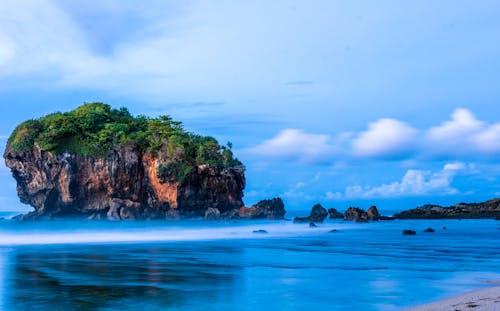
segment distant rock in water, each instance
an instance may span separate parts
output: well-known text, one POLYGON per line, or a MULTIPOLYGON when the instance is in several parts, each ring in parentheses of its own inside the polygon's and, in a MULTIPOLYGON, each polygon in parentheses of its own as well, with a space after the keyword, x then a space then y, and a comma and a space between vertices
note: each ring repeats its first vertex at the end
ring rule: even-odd
POLYGON ((495 218, 500 217, 500 199, 495 199, 480 203, 462 203, 447 207, 443 207, 438 205, 425 205, 417 208, 404 211, 395 215, 396 218, 401 219, 466 219, 489 218, 495 218))
POLYGON ((339 212, 334 208, 330 208, 329 210, 328 208, 329 218, 332 219, 343 219, 343 214, 339 212))
POLYGON ((435 231, 436 230, 432 228, 428 228, 423 231, 426 233, 434 233, 435 231))
POLYGON ((309 225, 309 227, 314 228, 318 227, 314 222, 310 222, 309 225))
POLYGON ((376 206, 372 206, 366 211, 357 207, 351 207, 347 210, 346 211, 343 216, 344 220, 347 220, 359 222, 376 221, 380 220, 382 217, 387 218, 385 217, 380 215, 376 206))
POLYGON ((406 229, 408 230, 403 230, 402 233, 404 235, 416 235, 416 231, 414 230, 410 230, 406 229))
POLYGON ((356 221, 357 222, 367 222, 368 220, 368 216, 367 212, 360 208, 354 207, 350 207, 345 211, 344 216, 344 220, 356 221))
POLYGON ((124 108, 112 109, 109 105, 93 102, 66 113, 56 113, 34 120, 25 121, 17 127, 9 138, 4 155, 5 162, 17 183, 17 191, 22 203, 32 205, 36 210, 19 218, 26 219, 77 218, 119 220, 150 219, 174 219, 190 217, 202 217, 214 219, 232 214, 244 213, 248 218, 283 218, 284 206, 257 207, 261 212, 254 213, 241 209, 244 205, 242 199, 245 186, 244 165, 233 156, 230 143, 223 147, 213 138, 196 135, 185 131, 180 122, 173 121, 168 115, 156 118, 134 117, 124 108))
POLYGON ((256 234, 267 234, 269 233, 265 230, 261 229, 259 230, 254 230, 253 233, 256 234))
POLYGON ((274 198, 270 200, 263 200, 259 202, 251 207, 241 207, 236 214, 235 212, 227 218, 256 219, 284 219, 285 212, 284 204, 281 198, 274 198))
POLYGON ((319 204, 315 204, 312 209, 309 216, 305 217, 295 217, 294 219, 294 223, 304 223, 319 222, 323 222, 326 217, 327 217, 328 213, 326 209, 322 206, 319 204))
POLYGON ((378 221, 380 218, 381 217, 376 206, 371 206, 367 211, 367 216, 368 220, 373 221, 378 221))

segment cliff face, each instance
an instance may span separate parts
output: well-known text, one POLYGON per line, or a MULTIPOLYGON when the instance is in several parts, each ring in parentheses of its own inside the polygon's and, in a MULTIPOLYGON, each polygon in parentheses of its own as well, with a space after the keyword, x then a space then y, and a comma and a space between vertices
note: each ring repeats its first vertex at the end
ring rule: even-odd
POLYGON ((208 165, 197 165, 182 182, 173 178, 163 179, 158 176, 158 166, 166 160, 142 151, 135 147, 124 147, 109 151, 105 157, 99 158, 67 152, 59 155, 43 150, 36 145, 31 151, 16 152, 8 144, 4 156, 6 165, 10 168, 17 183, 17 190, 21 201, 34 207, 35 211, 23 216, 28 219, 63 217, 70 217, 119 220, 124 219, 160 219, 203 216, 208 208, 217 208, 221 214, 240 209, 243 205, 242 197, 245 184, 244 170, 242 166, 220 168, 208 165))

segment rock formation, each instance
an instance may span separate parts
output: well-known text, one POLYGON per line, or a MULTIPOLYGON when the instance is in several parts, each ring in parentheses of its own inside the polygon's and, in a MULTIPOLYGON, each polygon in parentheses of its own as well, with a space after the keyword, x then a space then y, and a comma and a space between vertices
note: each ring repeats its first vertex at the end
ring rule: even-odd
POLYGON ((328 208, 329 218, 332 219, 343 219, 343 214, 339 212, 334 208, 330 208, 329 210, 328 208))
POLYGON ((376 221, 380 220, 381 217, 376 206, 371 206, 367 211, 367 216, 368 220, 372 221, 376 221))
POLYGON ((343 218, 346 220, 360 222, 374 221, 383 220, 389 220, 393 218, 391 217, 381 216, 378 211, 377 207, 376 206, 372 206, 366 211, 357 207, 350 207, 344 214, 343 218))
POLYGON ((63 217, 79 217, 116 220, 131 219, 152 219, 171 218, 173 208, 183 217, 203 217, 208 209, 216 209, 221 213, 240 209, 243 205, 242 197, 245 184, 244 169, 240 166, 222 169, 205 165, 196 167, 196 171, 182 184, 176 180, 162 182, 157 175, 159 159, 149 154, 145 154, 132 147, 127 147, 110 152, 105 158, 96 158, 67 153, 56 155, 51 152, 43 151, 36 145, 32 151, 16 152, 8 147, 5 153, 5 161, 17 182, 17 189, 21 202, 33 206, 35 211, 24 216, 27 219, 63 217))
POLYGON ((277 199, 262 202, 251 208, 245 209, 242 199, 245 186, 244 166, 232 154, 230 149, 220 146, 213 138, 200 136, 185 132, 179 124, 168 117, 153 119, 131 116, 126 109, 115 110, 104 104, 96 103, 84 105, 68 113, 57 113, 35 120, 27 121, 18 126, 9 139, 4 156, 5 162, 17 183, 17 191, 22 203, 31 205, 36 210, 20 217, 24 219, 78 218, 120 220, 149 219, 174 219, 190 217, 203 217, 211 220, 237 214, 243 218, 257 218, 282 219, 285 213, 283 202, 277 199))
POLYGON ((250 207, 242 207, 235 213, 230 213, 229 218, 254 219, 284 219, 285 212, 284 204, 281 198, 273 198, 275 199, 261 201, 254 205, 250 207))
POLYGON ((368 217, 367 212, 360 208, 354 207, 350 207, 345 211, 344 216, 344 220, 347 220, 359 222, 364 222, 368 221, 368 217))
POLYGON ((327 217, 328 213, 326 209, 322 206, 319 204, 315 204, 312 209, 309 216, 305 217, 295 217, 294 219, 294 223, 306 223, 323 222, 326 217, 327 217))
POLYGON ((495 199, 480 203, 461 203, 448 207, 444 207, 437 205, 426 205, 417 208, 404 211, 394 215, 398 219, 458 219, 491 218, 500 217, 500 199, 495 199))

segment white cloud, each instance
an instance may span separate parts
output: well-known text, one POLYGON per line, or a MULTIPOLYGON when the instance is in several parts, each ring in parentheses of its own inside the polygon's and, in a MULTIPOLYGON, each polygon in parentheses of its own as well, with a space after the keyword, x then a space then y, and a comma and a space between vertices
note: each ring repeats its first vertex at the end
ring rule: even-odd
POLYGON ((418 131, 405 123, 394 119, 384 118, 371 123, 370 124, 368 130, 361 132, 357 136, 352 142, 352 151, 355 156, 366 157, 396 157, 409 152, 414 148, 415 141, 418 131))
POLYGON ((370 159, 403 160, 402 164, 413 166, 420 159, 466 159, 482 157, 490 157, 500 155, 500 123, 490 123, 479 120, 467 109, 459 108, 452 113, 451 120, 445 121, 441 125, 422 130, 418 130, 404 122, 395 119, 383 118, 369 124, 368 129, 359 133, 345 132, 335 136, 320 134, 311 134, 299 129, 284 129, 275 137, 247 150, 254 155, 277 159, 322 163, 345 159, 352 157, 370 159))
POLYGON ((495 123, 483 129, 479 132, 472 136, 471 139, 478 151, 482 153, 491 154, 500 154, 500 123, 495 123))
POLYGON ((344 195, 340 192, 334 192, 328 191, 325 196, 325 199, 328 200, 332 200, 341 199, 343 196, 344 195))
POLYGON ((5 35, 0 33, 0 42, 3 42, 0 46, 0 66, 7 63, 12 60, 15 54, 15 48, 13 43, 12 40, 5 35))
POLYGON ((445 164, 441 170, 434 172, 427 170, 411 169, 407 170, 401 180, 376 186, 364 186, 356 185, 346 187, 343 193, 339 192, 327 192, 326 198, 331 200, 344 198, 348 199, 359 198, 384 198, 393 197, 416 196, 435 194, 436 195, 447 195, 459 193, 452 185, 452 182, 457 175, 464 174, 474 174, 478 172, 472 164, 467 164, 459 162, 445 164))
POLYGON ((454 142, 463 138, 464 135, 468 135, 472 133, 475 133, 480 130, 483 126, 483 122, 476 119, 472 112, 467 109, 462 108, 458 108, 453 112, 451 116, 451 120, 446 121, 439 126, 433 127, 429 129, 428 133, 429 139, 437 141, 441 143, 446 141, 450 141, 454 142))
POLYGON ((3 17, 0 23, 0 36, 2 44, 0 55, 1 76, 18 75, 29 73, 38 73, 51 76, 68 75, 95 62, 94 56, 89 52, 82 33, 67 14, 51 1, 15 1, 8 0, 0 2, 0 8, 3 17))
POLYGON ((284 129, 275 137, 265 141, 258 145, 246 150, 241 151, 260 157, 284 159, 308 163, 327 160, 334 152, 334 148, 330 141, 332 139, 327 135, 311 134, 299 129, 284 129))
POLYGON ((451 120, 444 122, 439 126, 433 127, 427 131, 426 136, 423 140, 427 154, 449 157, 480 156, 485 156, 498 155, 500 152, 500 123, 489 124, 484 121, 478 120, 470 110, 462 108, 458 108, 451 114, 451 120))

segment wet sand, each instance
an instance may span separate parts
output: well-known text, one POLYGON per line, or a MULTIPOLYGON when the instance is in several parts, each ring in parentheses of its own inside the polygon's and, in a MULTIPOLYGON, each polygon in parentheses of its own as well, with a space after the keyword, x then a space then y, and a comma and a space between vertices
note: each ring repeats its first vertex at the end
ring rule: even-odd
POLYGON ((500 311, 500 286, 466 293, 436 302, 415 307, 405 310, 408 311, 469 311, 500 311))

